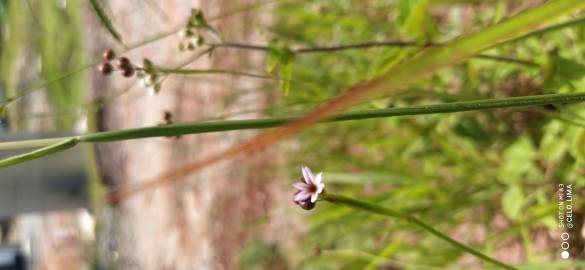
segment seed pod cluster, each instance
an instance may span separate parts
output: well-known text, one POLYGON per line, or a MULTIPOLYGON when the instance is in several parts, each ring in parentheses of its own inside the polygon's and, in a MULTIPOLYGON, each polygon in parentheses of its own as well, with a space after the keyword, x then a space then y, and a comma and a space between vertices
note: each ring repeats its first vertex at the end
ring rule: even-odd
POLYGON ((205 38, 200 34, 200 30, 202 30, 210 27, 205 19, 202 11, 198 9, 192 9, 191 16, 183 30, 179 32, 179 35, 182 40, 179 45, 179 51, 191 51, 206 44, 205 38))
POLYGON ((131 77, 134 75, 135 71, 134 67, 129 59, 125 57, 120 57, 116 59, 116 56, 113 50, 108 49, 103 52, 103 57, 104 63, 100 64, 98 68, 99 72, 106 76, 111 74, 115 70, 120 70, 122 75, 125 77, 131 77), (111 61, 114 61, 114 65, 112 65, 111 61))
POLYGON ((144 59, 142 68, 137 70, 137 74, 136 75, 139 80, 139 84, 143 87, 152 90, 153 93, 156 94, 161 90, 161 86, 162 80, 160 80, 160 75, 152 61, 148 59, 144 59))
POLYGON ((128 58, 124 57, 121 57, 117 59, 115 63, 116 67, 117 68, 122 71, 122 75, 125 77, 130 77, 134 75, 134 68, 132 64, 128 58))

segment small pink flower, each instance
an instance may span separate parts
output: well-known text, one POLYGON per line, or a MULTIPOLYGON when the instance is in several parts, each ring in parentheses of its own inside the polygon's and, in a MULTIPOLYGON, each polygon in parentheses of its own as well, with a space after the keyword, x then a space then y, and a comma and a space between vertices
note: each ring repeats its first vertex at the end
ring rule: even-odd
POLYGON ((302 177, 299 182, 293 184, 294 187, 299 190, 294 195, 293 201, 304 209, 309 210, 314 207, 318 197, 323 191, 325 186, 322 180, 322 173, 320 173, 315 176, 307 166, 302 166, 302 177))

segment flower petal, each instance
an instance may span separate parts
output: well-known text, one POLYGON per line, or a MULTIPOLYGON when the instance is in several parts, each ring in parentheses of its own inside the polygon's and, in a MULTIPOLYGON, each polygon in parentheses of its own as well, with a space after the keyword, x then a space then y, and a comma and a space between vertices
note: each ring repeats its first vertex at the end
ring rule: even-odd
POLYGON ((294 187, 299 190, 303 191, 304 190, 308 191, 310 189, 311 185, 303 182, 297 182, 293 184, 293 188, 294 187))
POLYGON ((318 194, 322 193, 323 189, 324 189, 325 185, 324 183, 321 183, 317 184, 317 189, 316 193, 318 194))
POLYGON ((316 186, 318 186, 321 182, 322 184, 322 172, 318 174, 317 175, 313 180, 313 184, 316 186))
POLYGON ((294 196, 293 200, 297 202, 300 202, 305 200, 311 197, 311 193, 304 190, 294 196))
POLYGON ((314 177, 311 171, 307 166, 303 166, 302 168, 302 172, 304 179, 307 184, 311 184, 313 181, 314 177))
POLYGON ((314 203, 317 201, 317 198, 319 194, 317 193, 312 193, 310 197, 311 197, 311 202, 314 203))

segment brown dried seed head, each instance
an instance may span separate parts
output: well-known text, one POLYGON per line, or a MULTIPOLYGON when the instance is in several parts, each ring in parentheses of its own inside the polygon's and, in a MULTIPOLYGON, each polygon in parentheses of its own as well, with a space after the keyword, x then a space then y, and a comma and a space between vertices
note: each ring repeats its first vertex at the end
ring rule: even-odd
POLYGON ((100 72, 104 75, 110 75, 112 73, 113 69, 112 65, 108 63, 102 63, 98 68, 100 72))
POLYGON ((134 74, 134 69, 131 67, 127 67, 129 66, 122 68, 122 75, 125 77, 132 77, 134 74))
POLYGON ((167 124, 172 124, 173 122, 173 118, 172 120, 173 116, 172 113, 169 111, 164 111, 164 119, 167 124))
POLYGON ((120 69, 124 70, 125 69, 131 69, 132 67, 132 65, 129 59, 125 57, 121 57, 117 59, 116 63, 115 63, 117 68, 120 69))
POLYGON ((113 50, 109 49, 108 49, 103 52, 103 57, 105 61, 110 61, 114 59, 115 58, 115 54, 113 50))

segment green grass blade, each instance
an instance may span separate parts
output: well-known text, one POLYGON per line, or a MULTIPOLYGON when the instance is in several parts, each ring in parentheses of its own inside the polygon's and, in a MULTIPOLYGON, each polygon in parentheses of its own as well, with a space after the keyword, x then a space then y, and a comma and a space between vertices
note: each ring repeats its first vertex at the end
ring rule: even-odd
MULTIPOLYGON (((497 99, 476 100, 428 105, 402 108, 393 108, 345 113, 332 118, 325 122, 349 121, 356 120, 400 116, 445 113, 480 110, 501 108, 534 106, 550 104, 578 102, 585 101, 585 93, 573 93, 571 94, 559 94, 528 96, 497 99)), ((149 127, 97 133, 80 136, 80 141, 85 142, 95 142, 125 140, 141 138, 165 136, 172 136, 188 134, 249 129, 256 129, 271 128, 283 125, 299 118, 296 117, 278 117, 274 118, 244 120, 222 121, 216 121, 196 123, 149 127)))
POLYGON ((23 154, 14 156, 1 160, 0 161, 0 168, 2 168, 21 163, 28 161, 46 156, 51 154, 66 150, 75 146, 78 142, 77 138, 70 138, 55 144, 51 145, 23 154))
MULTIPOLYGON (((336 116, 324 122, 337 122, 390 117, 447 113, 505 108, 536 106, 551 104, 560 104, 580 102, 585 101, 585 93, 571 93, 567 94, 557 94, 526 96, 496 99, 473 100, 408 107, 349 112, 336 116)), ((274 128, 296 120, 299 117, 273 117, 275 118, 240 120, 199 122, 187 124, 178 124, 111 131, 87 134, 78 137, 80 142, 100 142, 126 140, 154 137, 172 136, 237 130, 274 128)), ((50 145, 56 142, 66 140, 70 138, 52 138, 48 139, 20 141, 0 143, 0 150, 4 150, 35 147, 50 145)))
POLYGON ((64 138, 50 138, 44 139, 26 140, 7 142, 0 143, 1 145, 0 150, 6 150, 23 149, 30 148, 45 147, 51 145, 56 144, 71 138, 67 138, 63 137, 64 138))
MULTIPOLYGON (((79 142, 100 142, 125 140, 154 137, 171 136, 249 129, 260 129, 277 127, 295 121, 298 117, 279 117, 275 118, 243 120, 202 122, 189 124, 180 124, 139 128, 95 133, 83 135, 73 138, 69 137, 9 142, 0 143, 0 150, 36 147, 47 145, 47 147, 0 161, 0 168, 48 155, 72 147, 79 142)), ((395 108, 345 113, 324 121, 333 122, 401 116, 459 112, 502 108, 536 106, 540 105, 579 102, 585 101, 585 93, 571 93, 516 97, 499 99, 476 100, 436 104, 402 108, 395 108)))
POLYGON ((98 0, 90 0, 90 3, 93 9, 100 20, 102 24, 112 36, 114 39, 123 44, 122 38, 118 31, 115 28, 112 22, 102 7, 98 0))
POLYGON ((517 38, 515 38, 507 42, 514 42, 528 38, 533 37, 534 37, 548 33, 561 30, 570 27, 576 26, 581 24, 585 24, 585 16, 583 16, 578 18, 561 23, 549 26, 526 34, 517 38))
POLYGON ((437 230, 419 219, 394 210, 373 204, 341 195, 325 193, 322 197, 325 200, 330 202, 344 205, 355 209, 402 220, 414 225, 424 230, 449 243, 459 250, 463 251, 475 256, 480 259, 490 263, 503 269, 513 270, 518 268, 513 267, 490 257, 460 242, 437 230))
POLYGON ((373 98, 396 92, 417 81, 432 74, 440 69, 460 62, 482 51, 523 36, 532 32, 558 17, 585 7, 585 2, 580 0, 558 0, 549 2, 539 7, 524 12, 508 20, 471 35, 456 40, 443 46, 432 47, 425 50, 410 60, 391 69, 380 78, 371 82, 364 87, 360 87, 341 96, 337 99, 348 99, 343 106, 345 108, 373 98))

